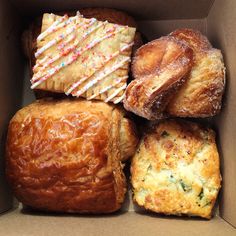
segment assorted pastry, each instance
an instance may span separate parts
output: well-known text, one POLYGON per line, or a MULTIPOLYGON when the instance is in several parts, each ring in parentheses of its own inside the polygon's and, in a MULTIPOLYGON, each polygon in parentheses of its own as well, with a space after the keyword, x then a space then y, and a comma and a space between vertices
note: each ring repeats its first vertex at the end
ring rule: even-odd
POLYGON ((180 29, 173 32, 168 36, 155 40, 139 48, 135 54, 132 63, 132 72, 135 79, 127 87, 124 100, 124 107, 130 111, 149 120, 153 120, 168 116, 181 117, 192 117, 196 118, 209 117, 218 114, 221 108, 221 102, 225 84, 225 68, 221 51, 212 47, 208 39, 199 32, 191 29, 180 29))
POLYGON ((50 99, 42 99, 18 111, 11 121, 9 126, 6 150, 7 160, 6 171, 14 193, 19 201, 35 209, 58 212, 101 213, 107 213, 115 211, 120 208, 125 196, 126 190, 126 182, 121 163, 134 154, 138 139, 136 135, 135 127, 131 120, 127 118, 124 110, 109 104, 97 101, 75 100, 66 99, 57 101, 50 99))
POLYGON ((134 201, 140 206, 152 211, 169 215, 178 215, 185 214, 191 216, 198 216, 210 219, 212 210, 220 188, 221 180, 219 160, 219 156, 215 141, 215 133, 210 129, 204 128, 197 124, 187 121, 170 119, 161 122, 152 126, 142 138, 133 158, 131 168, 131 178, 134 196, 134 201))
MULTIPOLYGON (((112 9, 104 8, 83 8, 79 10, 79 15, 89 19, 94 18, 100 21, 106 21, 110 23, 137 28, 137 24, 133 18, 124 12, 112 9)), ((24 53, 28 59, 29 63, 29 67, 31 76, 33 76, 33 68, 36 63, 36 59, 35 54, 38 48, 37 45, 38 42, 37 39, 40 34, 42 30, 43 19, 44 15, 43 17, 39 17, 30 25, 29 29, 24 31, 22 39, 23 45, 24 53)), ((40 87, 34 88, 36 98, 52 97, 62 97, 64 96, 58 93, 63 92, 58 90, 53 92, 47 91, 40 89, 40 87)), ((133 38, 132 34, 130 40, 133 41, 133 45, 128 50, 132 49, 133 54, 143 43, 142 37, 140 33, 136 30, 133 38)), ((73 17, 78 12, 74 11, 69 11, 71 12, 63 12, 57 14, 63 16, 65 15, 73 17)), ((103 55, 106 51, 106 47, 102 47, 103 55)), ((116 42, 118 48, 119 43, 125 43, 123 42, 116 42)), ((90 54, 90 50, 87 54, 85 51, 83 55, 90 54)), ((77 34, 80 32, 72 32, 72 34, 77 34)), ((102 43, 105 45, 106 41, 102 43)), ((94 36, 90 37, 94 39, 94 36)), ((115 45, 112 45, 114 49, 115 45)), ((112 40, 116 40, 115 38, 112 40)))
POLYGON ((123 169, 127 161, 131 162, 131 179, 134 203, 147 210, 168 215, 178 215, 199 216, 210 220, 221 185, 220 164, 214 131, 197 123, 185 120, 186 117, 201 118, 214 116, 220 112, 225 83, 225 68, 221 51, 212 47, 207 38, 195 29, 178 29, 168 35, 144 44, 135 20, 124 12, 103 8, 86 8, 76 12, 45 14, 34 21, 23 35, 23 49, 28 58, 31 75, 31 87, 36 93, 36 98, 42 98, 18 111, 10 121, 6 146, 6 175, 16 198, 25 205, 37 210, 74 213, 110 213, 120 209, 125 199, 127 181, 124 174, 123 169), (136 115, 144 118, 139 125, 143 126, 143 132, 138 131, 136 115))
POLYGON ((137 50, 132 63, 132 72, 135 79, 129 84, 126 90, 124 102, 124 107, 128 110, 133 112, 138 115, 150 120, 161 118, 164 110, 176 91, 184 84, 187 79, 186 75, 190 72, 193 62, 193 53, 190 47, 187 46, 173 37, 169 36, 166 36, 148 43, 137 50))

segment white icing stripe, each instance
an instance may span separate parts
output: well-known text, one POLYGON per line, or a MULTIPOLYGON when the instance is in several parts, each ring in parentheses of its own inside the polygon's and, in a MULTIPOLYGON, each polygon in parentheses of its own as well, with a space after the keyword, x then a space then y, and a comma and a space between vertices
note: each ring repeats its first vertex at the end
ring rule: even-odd
POLYGON ((119 88, 112 94, 106 99, 105 98, 105 102, 108 102, 121 92, 121 91, 125 89, 127 85, 126 86, 126 82, 124 85, 119 88))
MULTIPOLYGON (((34 65, 33 70, 37 69, 40 65, 44 64, 44 63, 49 57, 47 54, 43 59, 39 60, 35 66, 34 65)), ((33 78, 30 80, 32 81, 35 79, 33 78)))
POLYGON ((106 69, 99 74, 102 74, 97 76, 99 77, 97 77, 93 80, 87 83, 83 88, 79 90, 74 94, 71 95, 76 96, 78 97, 88 90, 89 88, 93 86, 101 80, 109 75, 121 67, 127 62, 130 61, 130 58, 128 57, 126 58, 117 64, 115 64, 109 71, 109 68, 106 72, 106 69))
POLYGON ((35 53, 35 57, 38 58, 43 52, 56 44, 61 41, 73 32, 78 28, 84 25, 84 23, 82 24, 77 24, 67 29, 65 34, 63 33, 58 36, 54 39, 50 41, 45 45, 36 51, 38 52, 35 53))
POLYGON ((117 104, 123 100, 125 96, 125 92, 123 95, 114 101, 112 102, 115 104, 117 104))
POLYGON ((76 14, 78 17, 82 17, 82 15, 79 10, 76 12, 76 14))
POLYGON ((120 52, 123 52, 124 51, 133 45, 133 43, 129 43, 131 44, 128 44, 123 47, 118 51, 117 51, 114 53, 104 61, 100 68, 92 73, 91 75, 84 77, 77 82, 72 85, 65 93, 67 95, 68 95, 76 88, 81 84, 91 77, 92 76, 98 71, 108 62, 120 54, 120 52))
MULTIPOLYGON (((52 69, 46 72, 49 74, 43 76, 41 79, 34 83, 31 87, 31 89, 33 89, 46 80, 60 70, 64 67, 69 65, 72 63, 80 56, 86 51, 92 48, 105 39, 110 37, 114 35, 117 32, 113 32, 109 34, 108 34, 103 37, 99 39, 95 39, 84 48, 80 48, 76 50, 75 55, 71 56, 67 62, 63 63, 62 63, 58 66, 56 66, 52 69)), ((119 31, 123 30, 124 29, 119 29, 119 31)), ((106 33, 111 31, 109 30, 106 33)))
POLYGON ((99 92, 99 93, 94 94, 91 96, 86 99, 89 100, 93 99, 102 94, 106 92, 120 83, 124 80, 128 79, 128 76, 124 76, 119 78, 113 83, 113 84, 106 87, 100 91, 99 92))
POLYGON ((53 30, 56 26, 62 22, 67 18, 69 17, 66 15, 64 15, 64 16, 57 20, 48 28, 37 37, 37 41, 41 41, 43 39, 52 32, 53 32, 53 30))
MULTIPOLYGON (((86 33, 82 36, 81 40, 76 40, 76 41, 73 45, 66 49, 69 53, 70 52, 83 40, 90 34, 94 31, 98 29, 100 27, 106 23, 102 23, 100 24, 99 24, 95 27, 90 30, 90 31, 86 33)), ((45 65, 41 68, 43 69, 46 69, 49 65, 53 63, 59 59, 63 56, 63 54, 59 54, 52 58, 47 62, 43 64, 45 65)), ((35 73, 31 81, 33 81, 37 80, 42 76, 40 75, 41 69, 36 75, 35 73)), ((96 21, 97 20, 93 20, 85 27, 88 28, 93 25, 96 21)), ((64 42, 64 46, 65 46, 72 40, 68 40, 64 42)), ((42 64, 41 60, 40 62, 39 60, 39 65, 42 64)), ((52 56, 50 55, 48 58, 49 58, 52 56)), ((82 23, 81 25, 83 25, 82 23)), ((44 60, 43 58, 42 60, 44 60)))
MULTIPOLYGON (((58 54, 52 58, 51 59, 51 55, 49 56, 45 56, 42 60, 38 62, 34 68, 34 70, 41 65, 43 65, 37 73, 33 75, 33 79, 32 77, 31 82, 33 82, 37 80, 41 77, 41 71, 45 69, 50 65, 62 57, 60 56, 62 55, 58 54), (45 60, 50 59, 47 61, 45 60)), ((64 42, 62 46, 61 47, 60 45, 61 49, 65 47, 67 45, 73 40, 75 39, 75 35, 71 35, 73 36, 69 38, 69 39, 64 42)))
MULTIPOLYGON (((106 23, 102 23, 93 28, 88 32, 84 34, 80 40, 76 40, 74 44, 66 49, 67 53, 70 53, 74 48, 75 50, 76 46, 90 34, 105 24, 106 23)), ((49 65, 53 63, 59 59, 63 56, 63 54, 59 54, 54 57, 55 58, 50 59, 47 63, 44 63, 44 67, 43 65, 42 69, 46 69, 49 65)), ((31 81, 35 81, 41 78, 41 70, 37 72, 39 73, 34 74, 34 75, 31 81)), ((91 21, 91 22, 87 27, 87 28, 91 26, 91 25, 95 23, 95 21, 91 21)), ((62 67, 61 65, 61 68, 69 64, 64 63, 62 67)), ((66 42, 63 44, 65 45, 68 43, 66 42)))

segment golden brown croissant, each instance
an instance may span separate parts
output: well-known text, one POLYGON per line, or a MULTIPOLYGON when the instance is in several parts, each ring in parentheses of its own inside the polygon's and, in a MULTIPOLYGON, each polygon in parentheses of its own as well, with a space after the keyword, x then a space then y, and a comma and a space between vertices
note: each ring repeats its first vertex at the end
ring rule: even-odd
POLYGON ((220 111, 222 97, 225 85, 225 69, 221 52, 218 50, 213 48, 207 38, 197 31, 190 29, 180 29, 171 33, 170 35, 187 44, 194 51, 194 64, 190 74, 186 82, 172 99, 169 104, 166 111, 172 116, 189 117, 207 117, 215 115, 220 111))
POLYGON ((174 38, 174 37, 169 36, 163 37, 146 44, 137 50, 132 65, 132 72, 135 79, 128 86, 126 90, 124 102, 124 107, 128 110, 133 112, 138 115, 151 120, 160 118, 164 109, 178 88, 185 82, 187 74, 190 72, 192 65, 192 51, 189 47, 174 38))
POLYGON ((131 172, 131 177, 134 194, 134 201, 139 205, 149 210, 159 213, 163 213, 169 215, 178 215, 185 214, 191 216, 200 216, 206 218, 210 218, 221 184, 219 157, 215 141, 215 133, 211 129, 205 128, 195 123, 178 120, 165 120, 149 129, 142 139, 136 153, 132 159, 131 172))
MULTIPOLYGON (((82 15, 86 18, 95 18, 101 21, 106 21, 106 20, 111 23, 123 25, 127 25, 127 26, 136 28, 138 27, 136 22, 133 17, 132 17, 126 13, 126 12, 108 8, 83 8, 79 10, 82 15)), ((143 43, 142 37, 139 31, 136 31, 135 33, 134 44, 132 50, 133 53, 140 47, 144 44, 143 43)))
POLYGON ((124 200, 126 189, 126 184, 125 177, 123 173, 121 161, 126 159, 134 153, 137 142, 137 138, 134 125, 125 115, 124 110, 115 107, 102 102, 93 102, 82 100, 64 100, 60 101, 46 100, 39 100, 34 103, 18 111, 11 121, 9 126, 6 150, 6 156, 7 162, 6 169, 6 173, 15 195, 20 202, 33 208, 47 211, 64 212, 93 213, 106 213, 118 210, 124 200))

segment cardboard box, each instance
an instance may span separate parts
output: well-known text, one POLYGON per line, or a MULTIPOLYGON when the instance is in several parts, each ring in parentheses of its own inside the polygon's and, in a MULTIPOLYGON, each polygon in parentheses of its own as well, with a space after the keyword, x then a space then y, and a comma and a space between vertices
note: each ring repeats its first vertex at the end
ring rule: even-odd
POLYGON ((236 151, 236 98, 236 81, 234 77, 236 70, 235 62, 236 58, 236 29, 235 25, 236 19, 236 0, 230 0, 140 0, 120 1, 105 0, 101 1, 95 0, 88 1, 82 0, 49 0, 45 1, 35 0, 0 0, 0 7, 0 129, 0 135, 1 139, 0 150, 1 159, 0 164, 0 212, 12 209, 0 216, 0 235, 104 235, 216 235, 236 235, 236 161, 235 157, 236 151), (191 27, 199 30, 206 34, 215 47, 222 49, 227 69, 227 85, 223 108, 220 115, 211 120, 214 124, 218 132, 219 144, 221 155, 221 170, 223 177, 223 186, 219 200, 219 206, 213 219, 209 221, 197 218, 167 217, 142 212, 133 206, 131 196, 127 196, 127 200, 122 210, 115 214, 100 216, 63 215, 44 214, 29 212, 19 207, 15 208, 4 179, 4 147, 7 125, 11 117, 20 107, 29 103, 34 99, 29 87, 29 77, 26 66, 26 62, 21 53, 20 38, 25 23, 32 17, 43 12, 74 9, 88 6, 109 7, 124 10, 136 17, 139 23, 140 31, 150 40, 166 34, 179 27, 191 27))

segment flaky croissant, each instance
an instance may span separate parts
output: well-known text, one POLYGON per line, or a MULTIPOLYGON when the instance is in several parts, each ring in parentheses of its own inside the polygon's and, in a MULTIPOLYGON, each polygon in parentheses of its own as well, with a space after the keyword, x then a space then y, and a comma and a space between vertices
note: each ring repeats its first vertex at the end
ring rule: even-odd
POLYGON ((138 115, 150 120, 161 118, 163 112, 176 91, 186 80, 187 76, 191 69, 193 60, 192 59, 192 50, 183 43, 170 36, 166 36, 146 44, 137 50, 132 65, 132 72, 135 79, 129 84, 126 90, 124 102, 124 107, 128 110, 133 112, 138 115))

